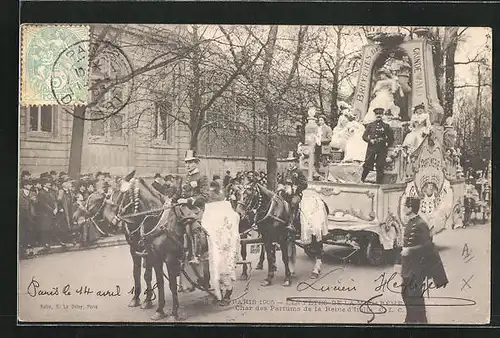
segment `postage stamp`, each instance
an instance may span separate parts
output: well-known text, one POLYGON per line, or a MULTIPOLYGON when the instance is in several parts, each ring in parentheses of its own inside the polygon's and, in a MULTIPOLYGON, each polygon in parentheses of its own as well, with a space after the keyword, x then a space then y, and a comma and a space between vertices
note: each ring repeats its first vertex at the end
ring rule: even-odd
POLYGON ((491 236, 492 30, 486 27, 351 26, 93 24, 89 26, 23 26, 23 105, 19 111, 19 220, 18 321, 23 324, 38 322, 135 322, 357 324, 482 324, 490 322, 491 236), (447 77, 454 77, 453 96, 445 85, 447 77))
POLYGON ((81 105, 87 103, 89 76, 89 36, 90 32, 88 26, 74 25, 21 25, 21 32, 21 105, 52 105, 56 104, 67 105, 81 105))

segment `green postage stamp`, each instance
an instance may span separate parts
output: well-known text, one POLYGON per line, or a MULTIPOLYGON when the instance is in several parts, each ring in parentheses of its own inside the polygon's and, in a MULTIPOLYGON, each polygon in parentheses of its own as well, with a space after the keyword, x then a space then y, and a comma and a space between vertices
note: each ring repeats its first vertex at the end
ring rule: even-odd
POLYGON ((87 103, 89 76, 89 50, 90 34, 88 26, 78 25, 28 25, 21 25, 21 76, 20 87, 21 105, 83 105, 87 103))

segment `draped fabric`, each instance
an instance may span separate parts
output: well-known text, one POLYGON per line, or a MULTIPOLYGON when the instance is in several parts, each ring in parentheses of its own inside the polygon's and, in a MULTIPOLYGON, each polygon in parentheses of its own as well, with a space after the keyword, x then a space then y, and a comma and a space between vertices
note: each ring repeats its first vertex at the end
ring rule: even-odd
POLYGON ((210 283, 214 289, 219 300, 222 299, 221 289, 232 289, 232 284, 236 279, 236 264, 240 257, 239 215, 233 210, 229 201, 219 201, 206 204, 201 224, 208 234, 208 247, 210 278, 210 283))
POLYGON ((300 211, 301 233, 301 241, 306 244, 310 244, 312 240, 312 236, 315 236, 318 241, 321 241, 323 236, 328 235, 327 211, 323 201, 314 191, 306 190, 303 193, 302 199, 300 203, 300 211))

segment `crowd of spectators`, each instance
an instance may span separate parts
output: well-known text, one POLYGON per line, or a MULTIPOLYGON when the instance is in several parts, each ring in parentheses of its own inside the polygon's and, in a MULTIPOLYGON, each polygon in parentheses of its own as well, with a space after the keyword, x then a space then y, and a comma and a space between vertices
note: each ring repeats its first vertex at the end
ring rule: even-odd
POLYGON ((93 174, 82 174, 78 180, 71 179, 67 173, 52 171, 43 173, 38 177, 33 177, 29 171, 23 169, 21 176, 19 199, 19 245, 21 258, 33 255, 33 248, 42 247, 41 251, 49 250, 53 245, 59 245, 64 248, 74 245, 86 246, 94 242, 99 238, 113 234, 116 231, 106 224, 95 224, 89 225, 88 218, 87 201, 93 193, 108 194, 116 188, 120 177, 113 177, 107 172, 97 172, 93 174))

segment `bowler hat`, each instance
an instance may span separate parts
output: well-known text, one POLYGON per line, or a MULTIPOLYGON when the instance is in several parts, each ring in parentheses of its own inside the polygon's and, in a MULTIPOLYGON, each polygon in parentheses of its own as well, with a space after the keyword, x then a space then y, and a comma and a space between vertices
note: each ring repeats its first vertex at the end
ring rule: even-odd
POLYGON ((157 172, 154 176, 154 179, 163 177, 158 173, 157 172))
POLYGON ((200 160, 194 155, 194 151, 192 150, 187 150, 186 155, 184 161, 187 162, 191 161, 195 161, 200 160))
POLYGON ((21 176, 31 176, 31 175, 30 171, 26 170, 23 170, 21 174, 21 176))
POLYGON ((53 170, 51 172, 50 170, 50 175, 57 175, 57 172, 53 170))

